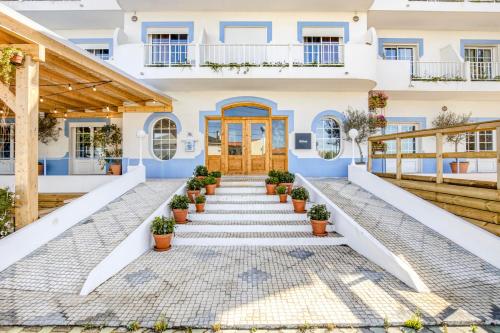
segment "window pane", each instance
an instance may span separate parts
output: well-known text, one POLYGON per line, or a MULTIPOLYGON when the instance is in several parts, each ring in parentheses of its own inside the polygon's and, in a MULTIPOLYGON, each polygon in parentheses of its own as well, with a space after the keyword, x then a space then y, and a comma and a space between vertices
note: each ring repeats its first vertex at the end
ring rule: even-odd
POLYGON ((242 124, 240 123, 236 123, 232 124, 228 124, 228 154, 232 156, 241 156, 242 154, 242 124))
POLYGON ((221 154, 221 121, 219 120, 209 120, 208 123, 208 155, 215 156, 220 156, 221 154))
POLYGON ((286 155, 286 135, 287 135, 286 131, 285 120, 272 120, 272 155, 286 155))
POLYGON ((251 155, 256 156, 261 156, 265 155, 266 151, 266 124, 262 123, 251 123, 251 155))
POLYGON ((165 118, 157 121, 153 128, 152 140, 153 152, 156 157, 162 160, 167 160, 171 159, 175 155, 177 147, 177 136, 176 123, 169 119, 165 118))
POLYGON ((333 118, 329 117, 325 117, 321 120, 320 124, 316 130, 316 148, 318 152, 321 157, 328 160, 333 159, 340 153, 341 145, 341 136, 339 123, 333 118))

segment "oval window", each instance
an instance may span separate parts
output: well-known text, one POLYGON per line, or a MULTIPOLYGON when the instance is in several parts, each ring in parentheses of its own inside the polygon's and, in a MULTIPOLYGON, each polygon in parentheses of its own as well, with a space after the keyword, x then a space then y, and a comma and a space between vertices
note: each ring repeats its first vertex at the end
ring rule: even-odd
POLYGON ((316 149, 319 155, 324 159, 329 160, 333 159, 339 155, 341 148, 341 130, 339 122, 335 118, 326 116, 322 118, 316 130, 316 149))
POLYGON ((168 160, 173 158, 176 152, 177 146, 177 131, 175 122, 167 118, 164 118, 159 120, 154 124, 152 132, 152 147, 153 153, 155 157, 161 160, 168 160))

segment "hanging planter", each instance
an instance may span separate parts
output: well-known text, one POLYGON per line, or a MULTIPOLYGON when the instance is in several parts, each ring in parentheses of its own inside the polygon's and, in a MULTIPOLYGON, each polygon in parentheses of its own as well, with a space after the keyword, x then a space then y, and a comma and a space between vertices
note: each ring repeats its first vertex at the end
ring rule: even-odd
POLYGON ((385 142, 379 141, 377 141, 372 143, 372 151, 373 153, 380 152, 385 152, 387 149, 387 145, 385 142))
POLYGON ((18 66, 22 65, 22 64, 24 60, 24 54, 20 51, 15 51, 10 58, 10 61, 12 65, 18 66))
POLYGON ((0 63, 0 78, 2 82, 6 84, 10 84, 11 80, 15 77, 15 70, 16 66, 22 65, 24 58, 23 52, 19 49, 10 47, 7 47, 1 50, 0 63))
POLYGON ((379 109, 384 109, 387 105, 388 96, 383 92, 381 91, 371 91, 369 94, 369 98, 368 102, 369 106, 369 110, 373 111, 379 109))

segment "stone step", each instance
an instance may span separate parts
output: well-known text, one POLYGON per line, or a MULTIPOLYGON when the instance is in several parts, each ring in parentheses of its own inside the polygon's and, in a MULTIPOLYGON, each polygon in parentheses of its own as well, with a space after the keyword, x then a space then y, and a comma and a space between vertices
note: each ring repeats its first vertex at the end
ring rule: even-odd
POLYGON ((221 182, 221 186, 222 188, 227 187, 265 187, 265 182, 263 181, 236 181, 226 180, 222 180, 221 182))
MULTIPOLYGON (((239 213, 243 214, 252 213, 258 213, 262 214, 267 212, 279 214, 286 214, 294 212, 293 206, 291 202, 282 204, 278 202, 273 203, 206 203, 205 208, 206 213, 218 213, 222 214, 231 213, 239 213)), ((190 204, 190 212, 194 212, 195 208, 194 204, 190 204)), ((308 203, 306 209, 312 204, 308 203)))
POLYGON ((308 232, 250 232, 246 233, 236 232, 218 232, 210 233, 196 232, 176 233, 173 240, 173 246, 319 246, 346 245, 346 239, 342 236, 333 232, 324 237, 314 237, 310 231, 308 232))
MULTIPOLYGON (((279 225, 257 224, 247 225, 213 224, 209 225, 207 224, 203 225, 192 223, 181 225, 177 225, 175 230, 176 234, 195 233, 217 234, 219 233, 252 234, 275 233, 310 233, 312 229, 310 224, 283 224, 279 225)), ((327 225, 327 232, 335 232, 334 225, 327 225)))
POLYGON ((221 180, 222 182, 226 181, 241 182, 258 181, 262 182, 265 181, 266 178, 269 178, 265 175, 243 176, 239 176, 237 175, 233 176, 229 176, 225 175, 224 177, 223 175, 221 180))
POLYGON ((265 194, 266 192, 266 188, 264 187, 240 187, 242 186, 236 187, 226 187, 220 186, 222 187, 217 188, 215 193, 217 194, 215 195, 232 194, 265 194))
POLYGON ((279 198, 277 195, 255 194, 243 194, 239 195, 235 194, 231 195, 217 194, 215 195, 207 196, 207 203, 248 203, 279 203, 279 198))
POLYGON ((201 226, 208 225, 225 225, 223 226, 232 225, 244 226, 251 225, 256 225, 260 226, 264 225, 268 226, 272 225, 283 226, 288 226, 305 225, 309 226, 310 224, 309 220, 306 219, 302 220, 283 221, 275 220, 242 220, 198 220, 189 222, 188 225, 197 225, 201 226))
POLYGON ((243 222, 256 221, 278 221, 282 222, 291 221, 306 221, 307 217, 305 213, 303 214, 294 213, 284 214, 268 213, 256 214, 255 212, 250 214, 244 214, 228 212, 224 214, 216 213, 212 213, 207 212, 203 213, 189 213, 188 219, 194 222, 201 221, 239 221, 243 222))

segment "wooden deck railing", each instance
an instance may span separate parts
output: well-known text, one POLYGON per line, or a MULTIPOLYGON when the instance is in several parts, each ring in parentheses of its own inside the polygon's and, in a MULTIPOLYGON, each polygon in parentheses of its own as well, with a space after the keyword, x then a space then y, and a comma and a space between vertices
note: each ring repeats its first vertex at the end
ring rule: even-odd
MULTIPOLYGON (((443 170, 443 159, 448 158, 464 158, 487 159, 496 159, 497 163, 496 170, 497 177, 496 182, 496 188, 500 191, 500 121, 490 121, 437 129, 428 129, 409 132, 404 132, 392 134, 375 136, 370 137, 368 141, 368 171, 373 173, 373 159, 396 159, 396 169, 395 178, 400 181, 403 177, 402 168, 402 159, 427 159, 432 158, 436 160, 436 171, 435 182, 439 184, 444 183, 443 170), (496 132, 496 151, 468 152, 444 152, 444 138, 448 135, 471 133, 491 130, 496 132), (406 139, 421 138, 425 137, 435 137, 435 152, 429 153, 402 153, 402 140, 406 139), (373 150, 374 143, 379 142, 392 141, 396 140, 396 153, 390 154, 385 153, 375 154, 373 150)), ((468 183, 474 182, 473 180, 468 183)))

